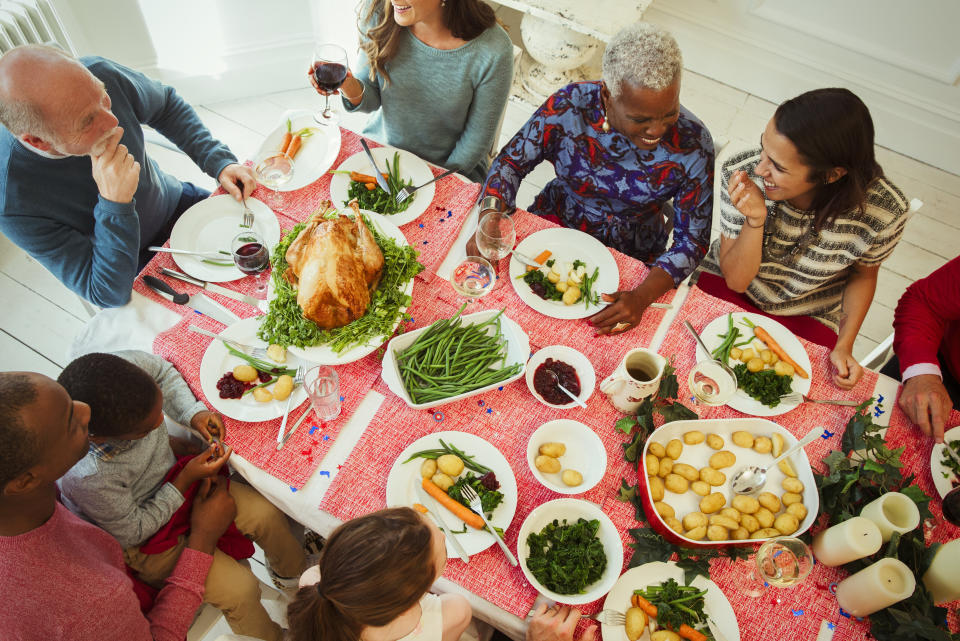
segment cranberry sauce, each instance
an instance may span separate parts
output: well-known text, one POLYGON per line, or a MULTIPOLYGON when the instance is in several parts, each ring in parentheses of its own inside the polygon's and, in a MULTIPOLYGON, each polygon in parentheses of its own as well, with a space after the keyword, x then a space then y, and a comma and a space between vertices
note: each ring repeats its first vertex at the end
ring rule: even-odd
POLYGON ((573 401, 558 387, 557 383, 547 370, 556 374, 560 384, 576 396, 580 396, 581 388, 579 378, 574 368, 570 365, 564 362, 548 358, 545 362, 538 366, 534 373, 533 380, 533 387, 548 403, 559 405, 565 405, 573 401))

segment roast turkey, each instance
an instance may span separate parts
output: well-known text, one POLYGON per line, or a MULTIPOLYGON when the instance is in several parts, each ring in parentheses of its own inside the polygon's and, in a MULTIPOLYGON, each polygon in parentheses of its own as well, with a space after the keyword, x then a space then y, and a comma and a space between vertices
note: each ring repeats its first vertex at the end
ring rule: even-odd
POLYGON ((284 276, 297 290, 297 301, 305 317, 324 329, 340 328, 365 314, 383 271, 384 256, 353 202, 353 218, 342 215, 324 217, 337 211, 326 200, 310 219, 307 225, 290 245, 286 253, 286 259, 289 265, 284 276))

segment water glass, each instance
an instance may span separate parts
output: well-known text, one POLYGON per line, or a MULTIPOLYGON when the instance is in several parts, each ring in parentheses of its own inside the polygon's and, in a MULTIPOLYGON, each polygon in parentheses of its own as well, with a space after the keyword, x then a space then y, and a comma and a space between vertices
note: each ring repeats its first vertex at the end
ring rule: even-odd
POLYGON ((467 256, 453 271, 450 280, 455 290, 460 294, 469 298, 480 298, 491 291, 495 283, 496 279, 494 267, 484 258, 477 256, 467 256))
POLYGON ((291 180, 294 173, 294 161, 282 151, 268 151, 259 155, 255 161, 254 170, 259 182, 272 190, 271 209, 280 210, 284 203, 282 195, 278 188, 291 180))
POLYGON ((507 257, 512 251, 517 237, 513 220, 507 213, 492 211, 485 214, 480 218, 475 237, 477 247, 482 256, 495 266, 500 259, 507 257))
POLYGON ((786 536, 770 538, 758 548, 753 563, 754 567, 748 580, 741 583, 743 593, 752 597, 760 596, 767 587, 791 588, 802 582, 810 573, 813 567, 813 557, 809 546, 798 538, 786 536))
POLYGON ((339 385, 339 378, 336 372, 332 367, 324 365, 312 368, 306 372, 303 385, 315 413, 320 421, 329 421, 338 417, 341 411, 341 403, 339 385))

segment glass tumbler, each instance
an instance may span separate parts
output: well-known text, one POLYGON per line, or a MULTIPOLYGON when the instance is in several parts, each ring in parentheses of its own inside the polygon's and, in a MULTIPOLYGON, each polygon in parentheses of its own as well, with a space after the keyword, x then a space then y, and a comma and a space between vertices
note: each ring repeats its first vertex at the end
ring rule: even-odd
POLYGON ((341 405, 339 385, 339 378, 335 370, 331 366, 321 365, 308 370, 305 375, 304 388, 318 419, 322 421, 329 421, 338 417, 341 411, 341 405))

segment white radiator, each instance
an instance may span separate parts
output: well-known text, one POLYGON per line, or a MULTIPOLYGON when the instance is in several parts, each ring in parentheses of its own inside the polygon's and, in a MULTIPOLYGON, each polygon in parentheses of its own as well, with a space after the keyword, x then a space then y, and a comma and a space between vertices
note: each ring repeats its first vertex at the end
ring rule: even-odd
POLYGON ((0 0, 0 54, 4 53, 16 46, 30 43, 54 45, 74 55, 75 51, 71 42, 55 9, 48 0, 0 0))

